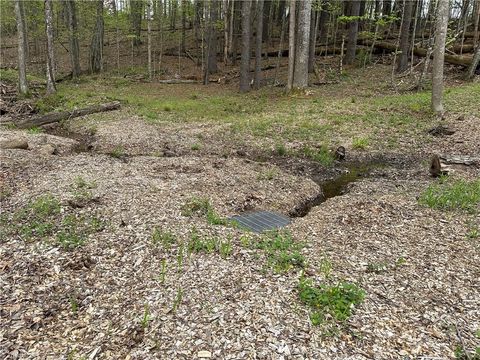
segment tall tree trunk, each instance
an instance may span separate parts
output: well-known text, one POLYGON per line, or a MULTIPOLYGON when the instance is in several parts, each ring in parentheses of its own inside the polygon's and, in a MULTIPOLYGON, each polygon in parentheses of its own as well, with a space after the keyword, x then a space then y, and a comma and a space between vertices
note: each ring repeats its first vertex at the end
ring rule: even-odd
POLYGON ((294 88, 302 89, 308 87, 308 67, 310 35, 311 7, 312 0, 304 0, 297 3, 299 7, 297 20, 298 24, 295 51, 295 65, 293 83, 294 88))
POLYGON ((116 48, 116 58, 117 72, 119 72, 120 66, 120 38, 119 21, 118 16, 117 1, 113 0, 113 7, 115 22, 115 28, 116 48))
POLYGON ((17 25, 18 43, 18 67, 19 81, 18 88, 20 94, 27 94, 29 91, 26 75, 26 40, 25 42, 26 34, 24 12, 21 10, 24 5, 23 0, 15 0, 15 12, 17 25))
POLYGON ((231 27, 229 32, 229 28, 230 24, 228 14, 229 4, 228 0, 223 0, 223 5, 222 12, 223 20, 224 32, 223 61, 226 66, 228 61, 229 43, 229 34, 232 30, 231 27))
POLYGON ((53 25, 53 21, 52 0, 45 0, 44 4, 45 16, 46 33, 47 43, 47 71, 46 75, 47 79, 47 87, 46 91, 48 95, 56 92, 55 79, 55 59, 54 48, 53 25))
POLYGON ((249 76, 250 60, 250 49, 251 27, 251 0, 242 0, 242 19, 241 23, 242 27, 242 48, 241 53, 240 76, 240 92, 246 92, 250 90, 250 80, 249 76))
POLYGON ((91 72, 96 73, 103 71, 103 47, 104 31, 103 8, 103 0, 97 0, 96 3, 97 7, 96 12, 96 22, 91 44, 90 49, 90 68, 91 72))
POLYGON ((287 89, 288 91, 292 90, 293 86, 294 75, 295 69, 295 45, 296 41, 295 37, 296 33, 296 0, 290 0, 289 13, 289 45, 288 68, 288 74, 287 89))
POLYGON ((210 7, 210 11, 209 32, 209 36, 210 40, 208 48, 209 48, 208 55, 209 56, 208 63, 208 70, 210 74, 218 72, 217 57, 218 38, 217 35, 217 26, 218 15, 220 0, 211 0, 210 7))
POLYGON ((443 106, 443 81, 445 46, 448 25, 449 13, 449 0, 438 0, 437 13, 435 27, 435 46, 433 54, 432 71, 432 110, 437 114, 443 114, 444 109, 443 106))
POLYGON ((256 41, 255 64, 255 68, 254 86, 257 90, 260 88, 261 78, 261 64, 262 54, 263 24, 264 0, 258 0, 257 4, 256 25, 256 41))
POLYGON ((147 15, 146 13, 147 19, 147 55, 148 69, 149 79, 152 80, 153 78, 153 72, 152 51, 152 37, 151 32, 152 34, 151 28, 152 24, 152 0, 147 0, 146 7, 147 5, 147 15))
POLYGON ((70 43, 70 55, 72 67, 72 74, 73 78, 79 77, 81 70, 80 65, 79 52, 78 31, 77 29, 78 27, 76 11, 74 0, 66 0, 65 3, 69 33, 70 43))
POLYGON ((478 44, 471 63, 467 71, 467 79, 472 79, 474 76, 476 70, 479 65, 480 61, 480 44, 478 44))
POLYGON ((133 46, 139 46, 141 43, 141 27, 143 8, 143 0, 130 0, 130 7, 131 27, 131 31, 134 36, 133 41, 133 46))
POLYGON ((353 64, 355 58, 357 42, 358 34, 358 22, 359 24, 358 18, 360 11, 360 1, 356 0, 351 1, 351 9, 350 16, 355 17, 354 19, 350 21, 348 31, 348 39, 345 60, 345 64, 353 64))
POLYGON ((413 1, 411 0, 404 0, 404 8, 401 28, 400 43, 400 54, 398 59, 397 68, 397 72, 404 72, 408 67, 409 44, 410 26, 412 17, 413 1))
POLYGON ((239 45, 239 40, 240 36, 239 36, 241 24, 241 20, 239 18, 240 14, 241 16, 242 8, 242 1, 235 0, 234 2, 233 0, 233 15, 234 21, 233 26, 232 51, 232 65, 235 66, 236 64, 237 57, 239 45))
POLYGON ((185 53, 186 49, 186 43, 185 45, 186 39, 186 15, 187 11, 186 6, 187 8, 187 4, 186 0, 181 0, 181 12, 182 20, 181 49, 180 48, 181 53, 185 53))
POLYGON ((474 14, 474 38, 473 43, 478 46, 479 45, 480 29, 479 31, 480 15, 480 0, 477 0, 476 3, 476 10, 474 14))
POLYGON ((319 12, 315 11, 312 11, 311 14, 310 35, 309 53, 308 66, 308 70, 309 74, 314 72, 315 58, 316 36, 317 38, 317 28, 319 20, 319 12))
POLYGON ((263 23, 262 36, 262 41, 268 45, 269 39, 270 41, 269 25, 271 21, 271 10, 273 6, 272 1, 273 0, 263 0, 264 3, 263 8, 263 20, 262 25, 263 23))

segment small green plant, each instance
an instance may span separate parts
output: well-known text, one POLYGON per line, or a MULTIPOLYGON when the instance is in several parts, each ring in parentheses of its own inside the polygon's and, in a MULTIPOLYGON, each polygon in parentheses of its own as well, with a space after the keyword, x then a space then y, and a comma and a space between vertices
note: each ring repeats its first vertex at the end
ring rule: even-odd
POLYGON ((246 248, 250 248, 252 240, 248 234, 242 234, 240 238, 240 242, 242 246, 242 247, 246 248))
POLYGON ((73 295, 69 297, 70 308, 71 308, 72 313, 76 314, 78 311, 79 306, 77 298, 75 295, 73 295))
POLYGON ((176 312, 182 301, 183 296, 183 292, 182 288, 178 288, 176 296, 173 304, 172 311, 174 313, 176 312))
POLYGON ((44 129, 43 128, 34 126, 35 127, 32 127, 28 129, 28 133, 33 134, 39 134, 44 132, 44 129))
POLYGON ((354 138, 352 141, 352 148, 360 150, 365 150, 369 145, 369 139, 367 138, 354 138))
POLYGON ((192 197, 182 206, 181 211, 181 215, 190 217, 194 215, 201 216, 206 216, 207 222, 213 225, 228 225, 228 220, 218 215, 210 204, 209 199, 205 198, 196 197, 192 197))
POLYGON ((384 262, 379 262, 381 263, 371 263, 367 264, 367 267, 366 272, 371 273, 379 274, 387 271, 388 265, 388 264, 384 262))
POLYGON ((278 143, 275 147, 275 151, 278 155, 283 156, 285 156, 287 153, 287 149, 284 144, 280 143, 278 143))
POLYGON ((145 329, 147 328, 149 323, 152 319, 150 315, 150 310, 148 305, 145 305, 143 315, 141 319, 141 326, 143 330, 147 330, 145 329))
POLYGON ((478 227, 474 226, 467 232, 467 237, 470 239, 476 239, 480 238, 480 231, 478 227))
POLYGON ((300 251, 304 244, 296 243, 288 232, 283 232, 275 231, 269 234, 268 234, 256 244, 257 248, 265 251, 267 255, 267 263, 276 273, 286 272, 295 267, 303 268, 305 265, 305 260, 300 251))
POLYGON ((199 215, 203 216, 207 214, 211 206, 208 199, 207 198, 193 197, 192 197, 182 206, 181 210, 181 214, 184 216, 190 217, 194 215, 199 215))
POLYGON ((188 245, 188 249, 190 253, 194 252, 197 253, 201 252, 210 253, 214 252, 216 250, 218 239, 214 238, 207 238, 203 239, 200 235, 195 227, 191 231, 190 235, 190 239, 188 245))
POLYGON ((471 181, 463 180, 454 180, 444 177, 437 182, 431 185, 423 192, 419 198, 419 203, 435 209, 438 209, 450 211, 456 210, 465 211, 471 213, 477 213, 480 205, 480 179, 471 181))
POLYGON ((196 151, 201 149, 201 145, 198 143, 196 143, 191 146, 191 150, 192 150, 196 151))
POLYGON ((161 271, 159 279, 161 283, 161 284, 165 284, 166 274, 167 268, 167 264, 166 259, 162 259, 161 264, 161 271))
POLYGON ((97 185, 95 181, 87 182, 83 177, 79 176, 77 176, 74 181, 74 188, 79 189, 93 189, 97 187, 97 185))
POLYGON ((323 146, 317 149, 314 149, 310 147, 306 146, 307 147, 304 147, 302 151, 304 156, 318 162, 327 167, 332 165, 334 161, 334 158, 331 152, 327 148, 323 146))
POLYGON ((327 257, 323 257, 320 262, 320 271, 324 276, 327 280, 331 275, 333 266, 332 265, 331 261, 327 257))
POLYGON ((274 179, 278 174, 278 172, 276 168, 272 167, 261 172, 257 177, 258 180, 267 180, 269 181, 274 179))
POLYGON ((152 243, 155 245, 160 245, 167 250, 171 249, 172 245, 176 243, 176 236, 172 232, 163 230, 159 227, 155 227, 152 234, 152 243))
POLYGON ((318 325, 326 320, 330 316, 333 320, 343 322, 351 316, 354 306, 360 304, 363 300, 365 296, 365 292, 356 285, 348 282, 340 282, 334 286, 323 284, 318 287, 314 286, 312 280, 302 276, 299 282, 299 296, 302 302, 310 307, 314 311, 311 317, 313 325, 318 325))
POLYGON ((229 239, 226 241, 220 241, 219 244, 219 252, 221 257, 226 258, 230 256, 232 252, 232 247, 231 240, 229 239))
POLYGON ((120 159, 124 157, 125 157, 125 150, 122 145, 117 145, 116 147, 109 152, 109 155, 114 158, 120 159))

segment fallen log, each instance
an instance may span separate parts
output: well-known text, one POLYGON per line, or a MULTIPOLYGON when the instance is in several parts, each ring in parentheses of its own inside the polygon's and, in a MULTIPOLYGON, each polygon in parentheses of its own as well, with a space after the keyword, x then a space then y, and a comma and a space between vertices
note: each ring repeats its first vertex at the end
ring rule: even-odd
MULTIPOLYGON (((468 66, 472 61, 472 56, 454 55, 449 54, 445 54, 445 62, 456 65, 463 66, 468 66)), ((370 40, 362 40, 360 44, 368 46, 373 46, 380 49, 391 51, 395 51, 399 50, 396 45, 388 42, 375 42, 375 44, 370 40)), ((427 49, 420 48, 415 46, 414 51, 414 55, 424 57, 427 55, 427 49)))
POLYGON ((116 110, 120 108, 120 102, 114 101, 115 102, 106 103, 92 106, 80 109, 75 109, 71 111, 55 112, 42 115, 36 115, 24 118, 21 122, 13 121, 13 123, 19 128, 29 128, 53 123, 73 118, 91 114, 101 112, 116 110))
POLYGON ((198 83, 198 81, 197 80, 189 79, 167 79, 165 80, 158 80, 155 82, 162 84, 189 84, 198 83))

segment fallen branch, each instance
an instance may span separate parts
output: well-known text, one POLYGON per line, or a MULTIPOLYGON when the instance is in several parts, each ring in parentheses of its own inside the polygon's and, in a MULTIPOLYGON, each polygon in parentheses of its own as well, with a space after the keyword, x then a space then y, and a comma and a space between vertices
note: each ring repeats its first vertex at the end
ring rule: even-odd
POLYGON ((26 119, 19 122, 15 121, 13 123, 19 128, 29 128, 53 123, 73 118, 91 114, 101 112, 116 110, 120 108, 120 103, 117 101, 114 102, 106 103, 92 106, 80 109, 76 109, 71 111, 55 112, 42 115, 37 115, 25 118, 26 119))
POLYGON ((198 81, 190 79, 168 79, 164 80, 161 80, 155 81, 161 84, 187 84, 198 83, 198 81))

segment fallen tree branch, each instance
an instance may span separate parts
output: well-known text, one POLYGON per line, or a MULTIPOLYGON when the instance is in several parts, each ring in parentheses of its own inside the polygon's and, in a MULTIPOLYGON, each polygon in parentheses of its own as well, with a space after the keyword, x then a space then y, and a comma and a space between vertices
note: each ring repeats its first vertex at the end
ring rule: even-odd
POLYGON ((92 106, 80 109, 75 109, 71 111, 55 112, 42 115, 36 115, 26 118, 20 122, 14 121, 12 122, 19 128, 29 128, 53 123, 73 118, 91 114, 101 112, 116 110, 120 108, 120 102, 116 101, 114 102, 106 103, 92 106))

